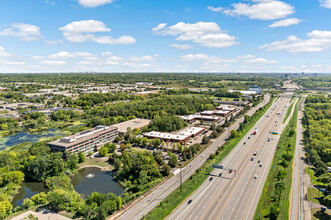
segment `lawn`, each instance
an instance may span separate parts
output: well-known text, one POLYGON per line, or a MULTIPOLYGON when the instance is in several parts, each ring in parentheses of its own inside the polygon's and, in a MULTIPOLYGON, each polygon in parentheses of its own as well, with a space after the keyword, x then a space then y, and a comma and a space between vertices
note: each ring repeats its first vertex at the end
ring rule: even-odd
MULTIPOLYGON (((94 166, 106 167, 108 165, 110 166, 108 162, 107 163, 107 158, 93 158, 87 157, 85 162, 79 164, 79 167, 91 166, 95 165, 94 166)), ((112 170, 112 167, 111 168, 112 170)))
POLYGON ((315 188, 308 188, 307 195, 307 199, 312 202, 319 204, 320 204, 320 199, 324 198, 323 197, 323 193, 319 190, 315 188))
POLYGON ((315 176, 314 175, 314 168, 310 167, 306 167, 306 172, 309 176, 312 184, 316 186, 319 186, 324 187, 324 184, 321 182, 317 181, 317 177, 315 176))

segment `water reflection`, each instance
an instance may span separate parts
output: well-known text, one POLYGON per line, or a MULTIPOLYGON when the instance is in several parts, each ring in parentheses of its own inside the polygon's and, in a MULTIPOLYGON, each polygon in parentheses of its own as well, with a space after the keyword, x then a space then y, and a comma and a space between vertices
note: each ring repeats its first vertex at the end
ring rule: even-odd
POLYGON ((14 207, 21 206, 25 198, 31 198, 32 196, 41 192, 45 192, 49 191, 42 182, 23 182, 23 184, 21 188, 18 193, 18 194, 15 195, 13 201, 12 199, 12 203, 14 207))
POLYGON ((16 134, 0 138, 0 150, 2 150, 8 147, 11 147, 20 144, 24 142, 31 142, 33 143, 38 141, 42 138, 46 138, 56 136, 62 135, 61 136, 66 134, 66 132, 62 132, 61 130, 55 129, 49 129, 48 131, 34 134, 35 133, 24 132, 22 131, 16 134))
POLYGON ((85 198, 93 192, 107 193, 111 192, 117 195, 120 195, 124 193, 124 189, 114 178, 110 172, 106 171, 101 171, 101 169, 94 167, 90 167, 80 170, 72 179, 72 183, 75 189, 78 193, 83 194, 85 198))

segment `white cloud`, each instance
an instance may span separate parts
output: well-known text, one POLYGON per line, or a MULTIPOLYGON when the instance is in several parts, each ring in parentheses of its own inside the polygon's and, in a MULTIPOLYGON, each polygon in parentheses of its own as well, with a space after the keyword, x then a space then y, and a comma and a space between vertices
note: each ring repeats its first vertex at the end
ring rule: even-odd
POLYGON ((207 54, 188 54, 179 57, 179 60, 183 62, 189 62, 193 64, 197 69, 207 71, 216 71, 225 70, 232 67, 233 66, 238 66, 241 64, 247 64, 247 68, 251 69, 256 67, 259 66, 259 68, 263 68, 269 66, 267 65, 271 65, 279 63, 279 61, 273 60, 269 60, 265 58, 259 58, 254 55, 247 55, 239 56, 232 58, 226 58, 214 56, 211 56, 207 54), (232 63, 232 65, 230 66, 229 64, 232 63))
POLYGON ((11 54, 7 52, 6 53, 6 49, 4 47, 0 46, 0 57, 8 57, 13 55, 11 54))
POLYGON ((116 45, 121 44, 132 44, 136 42, 136 40, 131 36, 121 36, 117 38, 114 38, 110 36, 99 36, 95 35, 95 33, 102 32, 110 32, 111 30, 112 29, 106 27, 106 26, 103 22, 95 20, 82 20, 80 21, 75 21, 66 25, 67 26, 61 27, 60 26, 59 30, 63 31, 63 34, 66 39, 72 42, 83 42, 90 41, 102 44, 116 45))
POLYGON ((6 64, 11 65, 24 65, 27 63, 25 62, 18 62, 12 61, 14 62, 10 61, 8 62, 6 62, 6 64))
POLYGON ((284 2, 275 0, 276 1, 270 0, 262 0, 258 1, 253 1, 258 3, 249 4, 243 3, 236 3, 232 4, 233 8, 234 9, 229 9, 223 10, 223 13, 227 15, 234 16, 246 16, 251 19, 268 20, 281 19, 286 17, 289 15, 294 13, 295 11, 294 7, 284 2))
POLYGON ((206 22, 188 23, 180 22, 175 25, 167 27, 167 23, 161 23, 156 27, 152 29, 154 33, 165 36, 168 35, 173 36, 177 36, 176 40, 181 41, 191 41, 195 43, 200 44, 205 47, 217 48, 228 47, 237 44, 236 37, 228 35, 221 30, 217 23, 213 22, 206 22))
POLYGON ((178 49, 185 50, 189 49, 193 47, 193 45, 181 44, 170 44, 170 47, 177 48, 178 49))
POLYGON ((48 57, 51 59, 66 59, 78 57, 93 57, 94 55, 90 53, 86 52, 74 52, 63 51, 53 54, 49 55, 48 57))
POLYGON ((248 59, 243 61, 246 63, 259 65, 266 64, 274 64, 279 63, 279 61, 273 60, 268 60, 264 58, 254 58, 252 59, 248 59))
POLYGON ((68 62, 65 61, 53 60, 43 60, 45 61, 41 61, 40 64, 51 65, 64 65, 68 62))
POLYGON ((40 32, 40 28, 38 26, 22 23, 15 23, 11 25, 11 27, 0 30, 0 36, 14 36, 19 37, 23 40, 28 41, 37 40, 41 38, 42 36, 40 32))
POLYGON ((111 0, 79 0, 79 4, 85 7, 96 7, 101 6, 107 4, 113 3, 115 1, 111 0))
POLYGON ((287 18, 289 19, 285 19, 278 21, 277 21, 267 27, 273 28, 278 27, 282 27, 294 25, 298 24, 303 21, 301 20, 300 20, 297 18, 287 18))
POLYGON ((320 0, 321 6, 327 8, 331 8, 331 0, 320 0))
POLYGON ((306 34, 309 38, 307 39, 301 39, 296 36, 292 35, 287 38, 286 40, 280 41, 276 41, 272 43, 260 46, 259 48, 261 49, 265 49, 268 51, 277 51, 284 50, 292 53, 311 52, 317 52, 324 51, 330 49, 331 49, 331 31, 325 31, 315 30, 306 34))
POLYGON ((63 39, 58 39, 60 40, 46 40, 45 42, 48 44, 52 45, 62 43, 64 42, 63 39))
POLYGON ((212 6, 208 6, 207 9, 212 11, 215 12, 221 12, 221 11, 225 9, 222 7, 218 7, 216 8, 212 6))
POLYGON ((133 56, 129 58, 130 61, 139 62, 155 61, 156 61, 156 58, 151 56, 146 55, 148 56, 143 56, 137 57, 139 56, 133 56))

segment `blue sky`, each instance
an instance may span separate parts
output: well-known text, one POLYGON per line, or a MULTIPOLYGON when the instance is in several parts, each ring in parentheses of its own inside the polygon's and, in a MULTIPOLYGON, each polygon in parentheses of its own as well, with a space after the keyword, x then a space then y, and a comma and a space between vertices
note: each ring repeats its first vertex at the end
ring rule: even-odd
POLYGON ((331 0, 241 0, 236 1, 226 0, 86 0, 12 0, 10 1, 0 1, 0 72, 165 72, 331 72, 331 0))

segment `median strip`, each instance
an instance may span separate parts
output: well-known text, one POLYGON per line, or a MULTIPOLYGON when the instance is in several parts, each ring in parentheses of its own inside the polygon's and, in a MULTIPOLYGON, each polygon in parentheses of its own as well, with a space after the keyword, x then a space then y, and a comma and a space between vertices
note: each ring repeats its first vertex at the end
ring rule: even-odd
POLYGON ((209 174, 209 167, 213 164, 217 164, 231 152, 232 150, 247 133, 265 113, 269 109, 273 102, 274 98, 271 98, 269 102, 263 107, 258 110, 250 117, 250 121, 243 126, 241 131, 238 132, 238 136, 232 139, 227 143, 221 146, 216 152, 216 153, 211 155, 210 159, 206 162, 192 175, 183 183, 182 191, 181 193, 179 187, 174 191, 163 201, 147 215, 144 219, 148 220, 149 219, 164 219, 190 195, 208 178, 209 174))

